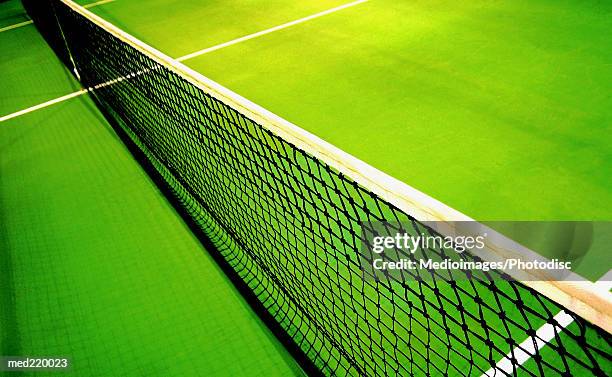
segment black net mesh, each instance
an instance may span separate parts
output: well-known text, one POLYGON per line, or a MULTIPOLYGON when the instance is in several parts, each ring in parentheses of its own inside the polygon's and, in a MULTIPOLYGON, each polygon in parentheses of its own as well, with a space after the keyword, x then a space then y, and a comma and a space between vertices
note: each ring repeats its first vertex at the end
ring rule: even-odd
MULTIPOLYGON (((419 281, 400 279, 364 279, 359 259, 363 222, 387 221, 410 225, 399 231, 432 232, 413 218, 319 160, 195 84, 175 68, 130 43, 125 42, 62 1, 22 1, 43 35, 66 64, 74 63, 84 87, 95 88, 89 92, 108 118, 126 133, 175 192, 176 197, 275 320, 315 366, 325 375, 481 376, 507 356, 512 368, 496 369, 490 375, 561 376, 612 375, 610 335, 526 286, 510 280, 479 278, 454 283, 443 277, 419 281), (545 325, 555 333, 552 340, 544 339, 535 331, 545 325), (558 323, 559 316, 569 316, 573 320, 569 327, 558 323), (527 362, 518 363, 519 354, 528 354, 527 362), (540 341, 547 343, 544 347, 532 347, 540 341), (532 346, 519 345, 527 339, 532 346)), ((426 250, 444 257, 446 250, 426 250)))

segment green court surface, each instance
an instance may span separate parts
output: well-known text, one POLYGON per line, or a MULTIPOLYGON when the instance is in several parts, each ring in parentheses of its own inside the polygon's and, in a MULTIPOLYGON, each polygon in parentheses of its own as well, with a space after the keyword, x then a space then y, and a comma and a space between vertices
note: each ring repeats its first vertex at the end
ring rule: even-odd
MULTIPOLYGON (((73 367, 67 375, 93 376, 301 375, 301 371, 289 354, 263 324, 121 142, 87 96, 83 96, 0 123, 0 355, 67 356, 72 358, 73 367)), ((74 90, 75 84, 32 25, 0 34, 0 49, 9 53, 1 57, 2 93, 1 111, 3 115, 74 90)), ((56 376, 59 372, 6 373, 10 375, 56 376)))
MULTIPOLYGON (((611 168, 612 87, 611 5, 603 2, 546 1, 452 2, 371 0, 184 61, 186 65, 359 158, 475 219, 484 220, 610 220, 612 216, 611 168)), ((302 373, 290 355, 265 327, 117 137, 86 95, 0 123, 0 270, 2 331, 0 355, 27 354, 71 355, 74 375, 186 376, 197 375, 298 375, 302 373)), ((170 56, 179 57, 342 5, 347 1, 220 1, 116 0, 90 8, 95 13, 170 56)), ((55 57, 32 25, 0 33, 2 87, 0 116, 79 90, 78 84, 55 57)), ((480 319, 467 319, 478 334, 479 320, 501 328, 505 324, 491 313, 482 314, 480 319)), ((436 342, 415 342, 414 350, 429 354, 436 342)), ((14 0, 0 6, 19 19, 14 0)), ((536 317, 527 320, 535 329, 544 323, 536 317)), ((536 298, 526 297, 525 305, 541 305, 536 298)), ((364 303, 364 309, 380 312, 380 306, 364 303)), ((439 292, 421 292, 433 302, 439 292)), ((551 349, 542 350, 543 358, 554 359, 551 349)), ((487 360, 481 359, 477 368, 488 369, 487 360)), ((581 332, 577 325, 569 325, 569 332, 581 332)))
MULTIPOLYGON (((2 80, 2 88, 0 92, 0 114, 4 115, 12 113, 64 95, 81 88, 72 75, 64 69, 62 64, 54 55, 33 25, 28 25, 0 33, 0 40, 2 44, 2 55, 0 55, 0 69, 2 80)), ((0 5, 4 7, 15 2, 13 1, 0 5)))
POLYGON ((20 3, 16 1, 9 1, 5 4, 0 5, 1 7, 2 13, 0 13, 0 29, 11 27, 20 23, 29 21, 29 17, 25 14, 22 8, 20 3))
MULTIPOLYGON (((612 216, 611 168, 612 80, 611 2, 571 1, 414 1, 372 0, 316 19, 231 46, 183 62, 196 70, 361 159, 471 217, 482 220, 609 220, 612 216)), ((147 1, 146 12, 139 12, 141 1, 119 0, 91 10, 174 58, 337 6, 338 1, 265 1, 248 3, 214 1, 204 6, 196 2, 147 1)))

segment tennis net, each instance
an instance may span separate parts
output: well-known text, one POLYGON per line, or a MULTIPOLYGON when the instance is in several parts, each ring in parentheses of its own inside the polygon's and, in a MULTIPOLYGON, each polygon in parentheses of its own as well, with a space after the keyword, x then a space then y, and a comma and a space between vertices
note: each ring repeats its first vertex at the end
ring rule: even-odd
MULTIPOLYGON (((434 219, 438 203, 423 197, 337 149, 185 67, 72 2, 57 0, 23 0, 24 6, 51 47, 74 73, 113 125, 128 136, 174 193, 174 199, 215 245, 218 252, 248 286, 274 321, 301 351, 308 362, 324 375, 501 376, 612 376, 611 338, 608 332, 524 284, 510 279, 479 279, 457 282, 442 278, 422 280, 365 279, 359 258, 363 224, 371 221, 411 225, 400 231, 434 231, 424 226, 422 221, 434 219), (426 207, 413 203, 412 198, 428 200, 426 207), (552 331, 552 338, 541 335, 542 327, 552 331)), ((444 257, 448 251, 432 249, 427 251, 444 257)))

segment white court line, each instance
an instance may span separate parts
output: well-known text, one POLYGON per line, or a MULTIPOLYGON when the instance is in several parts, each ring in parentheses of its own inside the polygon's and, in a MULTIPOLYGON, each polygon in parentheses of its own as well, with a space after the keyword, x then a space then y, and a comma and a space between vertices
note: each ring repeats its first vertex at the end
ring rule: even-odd
POLYGON ((261 31, 238 38, 215 46, 200 50, 175 59, 180 62, 230 46, 236 44, 268 34, 277 31, 291 27, 307 21, 321 17, 344 9, 364 3, 370 0, 359 0, 339 6, 299 19, 280 25, 261 31))
POLYGON ((14 29, 20 27, 28 25, 34 23, 30 20, 26 21, 11 25, 1 28, 0 29, 0 33, 6 31, 14 29))
POLYGON ((83 8, 87 8, 86 9, 97 6, 109 3, 114 1, 116 0, 101 0, 96 2, 95 2, 84 5, 83 4, 83 8))
MULTIPOLYGON (((26 21, 0 28, 0 33, 6 31, 28 25, 33 23, 32 19, 28 21, 26 21)), ((116 0, 102 0, 95 2, 82 6, 85 8, 89 8, 108 3, 115 1, 116 0)))
MULTIPOLYGON (((536 352, 545 347, 550 341, 554 339, 556 334, 566 328, 574 321, 573 317, 561 310, 554 318, 559 323, 556 327, 548 323, 539 328, 534 337, 530 337, 525 340, 519 345, 515 347, 513 351, 509 353, 503 358, 493 367, 483 374, 482 377, 495 377, 498 371, 504 372, 508 375, 514 375, 514 369, 515 367, 512 361, 513 356, 516 360, 517 365, 521 365, 531 359, 536 352)), ((612 288, 612 282, 608 278, 609 273, 600 281, 595 284, 603 291, 610 291, 612 288)))
MULTIPOLYGON (((255 38, 280 30, 332 13, 369 1, 370 0, 360 0, 349 3, 299 19, 268 29, 241 37, 230 41, 182 56, 175 59, 180 62, 215 51, 222 48, 226 47, 255 38)), ((0 117, 0 122, 8 120, 67 100, 87 93, 91 88, 86 88, 57 98, 32 107, 21 110, 17 112, 0 117)), ((91 6, 110 2, 115 0, 103 0, 89 5, 91 6)), ((102 85, 109 84, 104 82, 102 85)))
POLYGON ((115 84, 115 83, 138 76, 148 71, 139 71, 135 73, 99 84, 95 85, 95 86, 80 90, 63 96, 31 107, 2 117, 0 117, 0 122, 1 122, 26 114, 73 98, 84 94, 92 90, 94 90, 115 84))
POLYGON ((25 114, 47 107, 67 100, 81 95, 87 93, 90 89, 83 89, 63 96, 31 107, 27 108, 5 116, 0 117, 0 122, 2 122, 25 114))

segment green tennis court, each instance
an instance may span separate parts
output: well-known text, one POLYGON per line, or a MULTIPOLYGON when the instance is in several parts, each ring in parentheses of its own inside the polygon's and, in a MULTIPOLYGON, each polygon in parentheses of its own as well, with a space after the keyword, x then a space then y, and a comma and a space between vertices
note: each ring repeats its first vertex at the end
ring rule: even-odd
MULTIPOLYGON (((18 1, 0 3, 2 98, 0 116, 30 109, 0 123, 0 190, 2 250, 2 355, 63 355, 73 358, 73 375, 300 375, 317 369, 325 375, 485 375, 513 349, 531 356, 514 366, 499 366, 495 375, 608 375, 612 372, 610 334, 533 291, 518 284, 363 284, 350 263, 357 219, 367 217, 415 221, 391 203, 354 185, 324 163, 291 149, 295 143, 261 130, 247 103, 247 118, 215 98, 225 92, 204 96, 147 59, 121 62, 128 52, 58 2, 56 8, 69 58, 78 69, 99 68, 100 72, 82 79, 101 86, 89 94, 55 55, 33 24, 10 28, 28 20, 18 1), (221 255, 253 291, 278 328, 247 301, 212 255, 221 255), (551 345, 532 350, 521 343, 547 325, 553 327, 551 345), (211 241, 203 246, 197 230, 177 212, 174 195, 211 241), (71 42, 98 35, 110 45, 88 49, 71 42), (176 116, 216 127, 192 133, 176 116), (289 254, 268 254, 280 243, 289 254), (132 102, 131 108, 120 105, 112 95, 132 102), (39 110, 31 107, 58 98, 39 110), (139 165, 145 159, 154 175, 139 165)), ((612 212, 611 196, 612 55, 610 5, 598 2, 402 2, 381 0, 357 1, 154 1, 117 0, 96 2, 78 1, 102 19, 244 97, 412 187, 478 220, 610 220, 612 212)))
MULTIPOLYGON (((406 2, 373 0, 184 61, 187 65, 361 159, 458 210, 478 219, 611 219, 610 168, 612 101, 610 97, 612 45, 609 38, 611 5, 605 2, 547 1, 478 2, 406 2)), ((176 58, 344 4, 340 1, 270 2, 212 2, 204 6, 197 2, 176 4, 163 1, 148 1, 143 15, 140 2, 118 1, 92 9, 98 14, 170 56, 176 58)))

